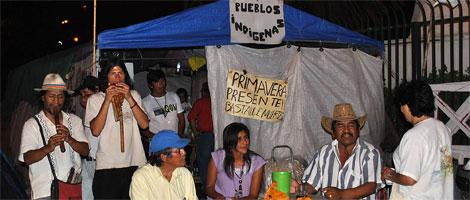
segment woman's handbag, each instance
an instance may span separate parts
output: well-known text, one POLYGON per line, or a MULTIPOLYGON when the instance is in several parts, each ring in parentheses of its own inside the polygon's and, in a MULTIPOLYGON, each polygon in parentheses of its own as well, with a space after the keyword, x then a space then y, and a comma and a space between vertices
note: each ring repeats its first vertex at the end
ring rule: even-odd
MULTIPOLYGON (((82 200, 81 183, 71 184, 73 183, 64 182, 58 179, 57 178, 51 159, 50 155, 48 153, 47 156, 52 172, 54 178, 51 184, 51 199, 56 199, 63 200, 61 199, 74 200, 82 200)), ((41 135, 44 145, 45 147, 46 145, 42 127, 38 120, 36 116, 34 116, 34 118, 37 122, 39 126, 41 135)), ((71 172, 73 175, 74 171, 73 168, 72 168, 71 172)))

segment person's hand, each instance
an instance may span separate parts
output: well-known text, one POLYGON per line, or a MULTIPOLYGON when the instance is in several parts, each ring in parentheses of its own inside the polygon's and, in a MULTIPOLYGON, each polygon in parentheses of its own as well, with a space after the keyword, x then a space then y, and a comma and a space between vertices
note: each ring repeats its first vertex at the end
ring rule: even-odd
POLYGON ((150 142, 154 135, 154 133, 152 133, 149 129, 145 129, 147 130, 142 131, 143 136, 150 142))
POLYGON ((60 134, 55 134, 49 138, 48 143, 46 147, 47 152, 45 153, 49 153, 53 151, 56 147, 64 142, 64 136, 60 134))
POLYGON ((290 193, 296 193, 297 189, 299 186, 300 185, 296 180, 292 179, 290 180, 292 180, 290 186, 290 193))
POLYGON ((381 178, 383 180, 389 180, 393 182, 392 180, 393 178, 396 174, 395 170, 393 168, 385 167, 384 167, 382 171, 381 178))
POLYGON ((113 97, 114 96, 118 94, 119 94, 118 88, 117 85, 112 84, 108 86, 105 92, 105 101, 107 102, 111 102, 113 97))
POLYGON ((324 197, 328 199, 341 199, 342 197, 342 190, 335 187, 327 187, 320 190, 324 193, 324 197))
POLYGON ((55 127, 57 131, 57 135, 62 135, 64 137, 64 141, 67 142, 69 139, 70 141, 70 133, 69 129, 62 124, 57 124, 55 127))
POLYGON ((130 89, 128 85, 123 82, 121 82, 116 84, 118 93, 120 93, 124 95, 125 99, 127 99, 128 100, 131 96, 130 89))
POLYGON ((71 137, 69 129, 65 126, 61 124, 60 124, 56 126, 57 134, 59 134, 63 136, 63 141, 69 143, 70 145, 73 141, 74 143, 74 139, 71 137))

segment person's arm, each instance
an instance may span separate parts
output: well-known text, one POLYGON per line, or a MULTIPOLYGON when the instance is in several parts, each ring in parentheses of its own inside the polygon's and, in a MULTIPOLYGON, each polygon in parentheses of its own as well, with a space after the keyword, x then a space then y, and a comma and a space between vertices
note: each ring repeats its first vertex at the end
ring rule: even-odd
POLYGON ((374 193, 376 189, 377 185, 377 183, 373 182, 368 182, 354 188, 344 189, 339 189, 335 187, 327 187, 322 189, 323 193, 324 191, 324 196, 328 199, 360 199, 368 196, 374 193))
POLYGON ((196 135, 198 134, 197 125, 197 120, 199 113, 199 101, 196 101, 193 105, 192 109, 191 110, 188 115, 188 120, 190 123, 190 127, 193 133, 196 135))
MULTIPOLYGON (((68 128, 61 124, 57 125, 56 124, 57 134, 59 135, 63 135, 64 139, 64 142, 66 142, 71 146, 73 150, 83 156, 87 156, 89 152, 89 147, 87 142, 85 142, 77 141, 75 138, 71 137, 70 132, 68 128)), ((80 122, 77 127, 79 129, 76 131, 83 130, 84 130, 80 120, 80 122)), ((77 132, 77 134, 81 134, 84 138, 83 132, 84 131, 80 132, 77 132)))
MULTIPOLYGON (((110 104, 111 104, 112 98, 116 93, 117 95, 116 87, 114 86, 109 86, 106 90, 105 98, 100 108, 98 113, 90 122, 90 129, 93 135, 94 136, 98 137, 103 129, 105 125, 109 108, 110 104)), ((87 109, 88 109, 90 102, 91 101, 87 102, 87 109)))
POLYGON ((380 153, 375 149, 369 151, 369 155, 363 156, 367 159, 362 160, 363 164, 362 178, 365 183, 356 187, 352 188, 343 189, 339 189, 335 187, 327 187, 322 189, 323 192, 325 192, 325 197, 334 199, 338 198, 349 199, 357 199, 366 197, 376 192, 377 186, 381 182, 380 178, 381 162, 380 153))
POLYGON ((198 133, 197 128, 197 120, 196 119, 192 119, 190 122, 191 129, 193 133, 197 134, 198 133))
POLYGON ((253 173, 253 174, 250 186, 250 193, 249 195, 239 199, 241 200, 245 200, 258 199, 259 192, 260 190, 264 172, 264 167, 265 166, 261 167, 253 173))
POLYGON ((135 100, 131 94, 131 90, 130 90, 128 85, 124 83, 118 83, 117 85, 117 89, 119 93, 123 93, 125 95, 125 99, 127 100, 136 120, 140 128, 145 129, 147 129, 149 125, 149 121, 148 117, 142 109, 140 105, 140 96, 139 99, 139 103, 135 100))
POLYGON ((307 183, 303 183, 302 186, 303 186, 305 191, 308 193, 316 193, 317 191, 311 184, 307 183))
POLYGON ((207 179, 206 188, 205 186, 206 193, 208 196, 214 199, 225 199, 225 197, 221 194, 215 191, 215 186, 217 179, 217 171, 214 160, 211 157, 211 159, 208 166, 207 179))
POLYGON ((63 136, 57 134, 50 137, 47 145, 42 147, 38 149, 28 151, 23 155, 24 159, 24 162, 28 165, 30 165, 39 161, 46 157, 48 153, 54 151, 55 147, 59 145, 63 142, 63 136))
POLYGON ((84 142, 81 142, 74 139, 75 138, 70 137, 70 139, 66 140, 65 140, 72 148, 72 149, 78 153, 83 156, 88 156, 89 152, 89 148, 88 143, 84 142))
POLYGON ((90 122, 90 129, 93 135, 93 136, 98 137, 103 129, 105 124, 109 107, 110 101, 108 101, 105 99, 102 104, 97 116, 92 120, 90 122))
POLYGON ((316 193, 317 191, 313 186, 308 183, 302 183, 302 184, 295 180, 296 179, 291 179, 290 193, 294 193, 298 191, 299 189, 299 187, 303 187, 305 192, 308 193, 316 193))
POLYGON ((132 111, 140 128, 145 129, 147 129, 149 125, 149 121, 148 117, 142 109, 137 103, 131 95, 128 100, 127 98, 126 100, 128 101, 132 111))
POLYGON ((154 133, 152 133, 149 129, 148 127, 147 129, 146 129, 142 131, 142 135, 146 138, 150 139, 148 140, 152 139, 153 135, 154 137, 154 133))
POLYGON ((185 122, 184 111, 185 111, 182 106, 181 101, 178 95, 174 93, 174 99, 176 103, 176 109, 178 121, 178 133, 180 136, 184 136, 185 134, 185 122))
POLYGON ((401 185, 405 185, 410 186, 415 184, 421 175, 421 166, 424 165, 424 160, 428 155, 426 146, 421 142, 425 140, 425 138, 418 134, 410 134, 416 130, 411 129, 407 132, 406 132, 401 141, 399 147, 397 147, 396 151, 400 160, 400 164, 394 167, 398 169, 398 173, 390 168, 384 167, 381 178, 390 180, 401 185))
POLYGON ((381 162, 380 153, 375 149, 370 151, 368 155, 364 156, 366 159, 362 160, 363 164, 363 170, 368 170, 362 172, 362 178, 365 183, 356 187, 352 188, 343 189, 339 189, 335 187, 327 187, 322 189, 323 192, 325 192, 325 197, 331 199, 343 198, 344 199, 354 199, 363 198, 368 196, 376 192, 376 190, 380 184, 381 180, 380 179, 381 162))
POLYGON ((177 114, 178 120, 178 132, 180 136, 182 136, 186 133, 184 133, 185 124, 184 113, 182 112, 183 113, 179 113, 177 114))
POLYGON ((381 178, 384 180, 385 179, 387 179, 393 182, 400 184, 400 185, 411 186, 417 183, 417 181, 410 177, 396 172, 396 171, 390 168, 386 167, 384 167, 381 178))

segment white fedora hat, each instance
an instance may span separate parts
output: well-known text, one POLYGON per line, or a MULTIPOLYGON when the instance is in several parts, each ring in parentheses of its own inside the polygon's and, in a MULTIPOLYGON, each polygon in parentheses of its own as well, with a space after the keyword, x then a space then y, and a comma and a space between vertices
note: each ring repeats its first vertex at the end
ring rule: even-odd
POLYGON ((34 88, 35 91, 57 90, 65 91, 69 94, 73 94, 75 92, 71 90, 68 90, 65 83, 59 74, 54 73, 50 73, 45 76, 43 83, 41 88, 34 88))

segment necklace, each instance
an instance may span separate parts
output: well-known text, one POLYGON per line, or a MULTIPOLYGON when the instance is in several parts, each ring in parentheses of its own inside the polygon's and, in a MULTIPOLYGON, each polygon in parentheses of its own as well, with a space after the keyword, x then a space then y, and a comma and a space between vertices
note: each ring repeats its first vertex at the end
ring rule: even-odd
POLYGON ((243 190, 242 186, 243 180, 242 180, 244 173, 244 165, 246 163, 243 163, 243 166, 242 164, 240 175, 235 172, 237 171, 234 171, 235 176, 239 179, 238 182, 239 184, 238 191, 235 187, 236 198, 241 198, 243 195, 243 190))
MULTIPOLYGON (((167 113, 164 107, 162 106, 161 105, 158 101, 156 97, 152 96, 162 111, 165 119, 167 115, 167 113)), ((164 105, 166 108, 166 93, 164 96, 164 105)))

